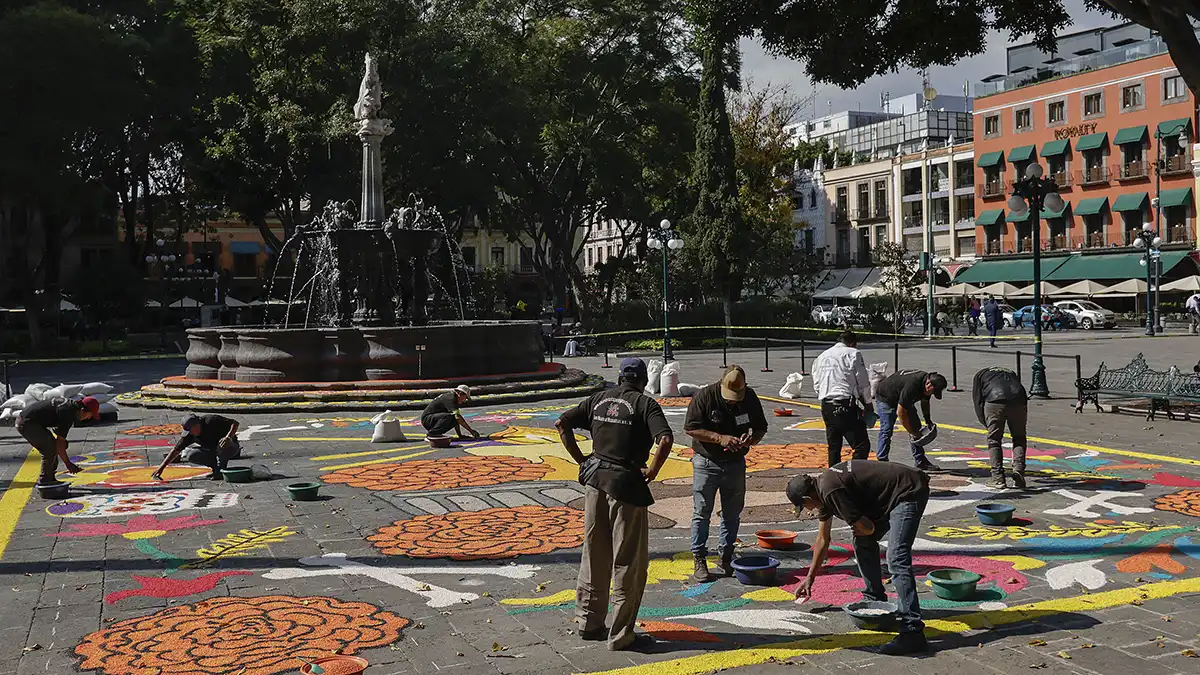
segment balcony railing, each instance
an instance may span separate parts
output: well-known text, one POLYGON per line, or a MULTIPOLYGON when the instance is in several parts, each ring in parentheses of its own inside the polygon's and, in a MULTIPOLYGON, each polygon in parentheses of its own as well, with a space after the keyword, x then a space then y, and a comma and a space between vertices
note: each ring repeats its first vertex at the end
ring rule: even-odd
POLYGON ((1048 239, 1042 241, 1042 246, 1043 250, 1050 251, 1067 250, 1070 246, 1071 243, 1069 238, 1064 234, 1058 234, 1052 236, 1048 239))
POLYGON ((865 206, 861 206, 856 209, 856 220, 866 220, 871 218, 871 209, 865 206))
POLYGON ((835 207, 832 214, 832 223, 848 223, 848 210, 844 207, 835 207))
POLYGON ((887 207, 883 205, 877 205, 874 210, 874 217, 878 219, 885 219, 889 217, 889 215, 887 207))
POLYGON ((1178 226, 1166 227, 1163 231, 1163 236, 1164 242, 1173 244, 1178 243, 1190 243, 1193 239, 1193 233, 1191 228, 1185 225, 1176 225, 1178 226))
POLYGON ((1192 172, 1190 159, 1185 155, 1180 154, 1172 157, 1165 158, 1162 173, 1164 175, 1172 175, 1192 172))
POLYGON ((984 198, 1002 196, 1006 193, 1004 181, 1000 180, 985 182, 982 188, 982 194, 984 198))
POLYGON ((1033 249, 1033 242, 1032 238, 1026 237, 1018 241, 1017 250, 1018 253, 1030 253, 1033 249))
POLYGON ((1120 166, 1120 180, 1133 180, 1148 178, 1148 165, 1143 161, 1127 162, 1120 166))
POLYGON ((1071 179, 1071 174, 1066 171, 1052 173, 1052 178, 1056 183, 1059 188, 1069 187, 1072 184, 1071 179))
POLYGON ((1001 253, 1001 244, 1000 240, 996 239, 994 240, 989 240, 985 242, 981 241, 977 241, 976 251, 978 255, 997 255, 1001 253))
POLYGON ((1107 166, 1095 166, 1082 169, 1077 174, 1077 178, 1080 184, 1085 186, 1092 185, 1104 184, 1109 182, 1109 174, 1107 166))

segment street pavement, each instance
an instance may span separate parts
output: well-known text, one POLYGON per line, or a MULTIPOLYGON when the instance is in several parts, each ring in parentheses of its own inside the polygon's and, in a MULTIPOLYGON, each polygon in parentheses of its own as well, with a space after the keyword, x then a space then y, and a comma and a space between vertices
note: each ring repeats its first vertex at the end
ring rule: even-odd
MULTIPOLYGON (((639 619, 661 641, 647 653, 615 653, 579 638, 570 622, 582 531, 581 488, 551 425, 570 400, 467 410, 486 438, 435 451, 423 442, 413 413, 398 416, 410 441, 372 444, 370 414, 261 414, 241 419, 245 455, 235 466, 263 465, 274 478, 245 485, 207 480, 207 470, 174 464, 162 486, 147 477, 173 441, 179 414, 124 408, 121 423, 74 431, 71 450, 86 470, 73 478, 72 500, 44 501, 32 489, 38 461, 11 428, 0 428, 0 604, 0 667, 15 674, 84 672, 114 675, 268 675, 298 672, 303 662, 341 651, 368 659, 367 673, 640 673, 775 672, 789 664, 819 673, 878 667, 901 673, 1150 673, 1200 673, 1200 539, 1200 462, 1195 458, 1194 422, 1152 422, 1127 414, 1072 413, 1072 397, 1034 403, 1031 413, 1031 490, 988 490, 984 443, 965 390, 934 403, 934 419, 943 427, 931 456, 942 465, 916 548, 918 575, 936 568, 968 569, 983 576, 978 594, 964 602, 939 600, 925 583, 919 583, 934 653, 918 658, 880 656, 875 648, 890 636, 857 630, 839 608, 861 590, 846 528, 834 530, 835 551, 810 603, 796 605, 792 591, 806 571, 815 520, 796 520, 781 490, 790 476, 824 463, 824 431, 806 382, 806 399, 766 405, 793 409, 792 417, 771 416, 769 436, 750 455, 741 554, 758 555, 755 530, 783 528, 800 532, 796 549, 769 553, 781 561, 778 586, 750 588, 729 577, 704 584, 690 582, 691 467, 681 434, 685 401, 663 401, 680 444, 653 489, 650 579, 639 619), (1016 506, 1018 520, 1008 528, 984 528, 975 520, 974 504, 998 501, 1016 506), (288 484, 320 480, 320 501, 291 502, 288 484)), ((1155 368, 1196 356, 1187 337, 1052 343, 1047 351, 1085 354, 1090 368, 1155 348, 1155 368)), ((772 350, 772 373, 759 373, 751 354, 737 354, 761 394, 772 398, 800 356, 772 350)), ((716 380, 719 354, 681 354, 684 381, 716 380)), ((940 366, 943 350, 905 346, 900 367, 940 366)), ((156 375, 156 366, 115 363, 130 382, 156 375)), ((959 366, 960 387, 992 356, 959 366)), ((601 359, 576 359, 571 363, 600 372, 601 359)), ((909 462, 904 444, 893 443, 893 458, 909 462)), ((888 360, 890 349, 871 350, 869 361, 888 360)), ((1051 378, 1054 394, 1069 393, 1051 378)))

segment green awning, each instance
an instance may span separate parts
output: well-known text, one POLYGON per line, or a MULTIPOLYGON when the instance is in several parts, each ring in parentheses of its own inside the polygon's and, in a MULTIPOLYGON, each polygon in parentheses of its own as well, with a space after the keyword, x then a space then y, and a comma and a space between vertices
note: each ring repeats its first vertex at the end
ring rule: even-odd
POLYGON ((1081 137, 1076 141, 1075 146, 1076 151, 1086 151, 1099 149, 1103 147, 1107 140, 1107 132, 1102 132, 1081 137))
POLYGON ((989 168, 1003 163, 1004 159, 1004 155, 1003 151, 995 151, 993 152, 985 153, 980 156, 978 160, 977 165, 982 168, 989 168))
POLYGON ((1190 118, 1182 118, 1180 119, 1172 120, 1161 122, 1158 126, 1158 133, 1163 137, 1173 137, 1178 135, 1190 127, 1191 123, 1190 118))
POLYGON ((1009 151, 1008 159, 1010 163, 1014 163, 1028 161, 1033 158, 1036 148, 1034 145, 1029 145, 1025 146, 1020 146, 1009 151))
POLYGON ((1018 215, 1010 213, 1007 218, 1007 222, 1018 222, 1022 223, 1028 221, 1031 211, 1027 210, 1023 213, 1018 215))
POLYGON ((1192 201, 1192 188, 1189 187, 1174 189, 1162 190, 1160 194, 1160 207, 1173 207, 1184 206, 1192 201))
POLYGON ((1119 130, 1113 140, 1113 145, 1120 145, 1143 142, 1148 134, 1148 127, 1144 125, 1140 126, 1125 128, 1119 130))
MULTIPOLYGON (((1031 282, 1033 278, 1033 265, 1031 257, 1017 259, 991 260, 986 259, 978 262, 955 277, 955 283, 970 283, 976 285, 984 285, 999 282, 1004 282, 1023 285, 1031 282)), ((1068 257, 1041 258, 1041 273, 1043 279, 1058 268, 1068 257)))
POLYGON ((982 213, 975 218, 976 225, 991 226, 1004 221, 1004 209, 997 209, 995 210, 989 210, 982 213))
POLYGON ((1101 213, 1108 204, 1108 197, 1095 197, 1081 200, 1074 209, 1075 215, 1096 215, 1101 213))
MULTIPOLYGON (((1146 269, 1140 265, 1145 253, 1125 253, 1090 255, 1069 255, 1067 261, 1052 272, 1042 276, 1046 281, 1107 280, 1145 279, 1146 269)), ((1162 251, 1161 256, 1163 274, 1167 273, 1189 254, 1185 251, 1162 251)))
POLYGON ((1111 207, 1114 212, 1137 211, 1143 210, 1148 198, 1147 192, 1141 192, 1139 193, 1132 193, 1120 195, 1111 207))
POLYGON ((1041 213, 1041 218, 1045 219, 1054 218, 1062 218, 1070 207, 1069 202, 1064 201, 1064 205, 1062 209, 1058 211, 1052 211, 1044 208, 1041 213))
POLYGON ((1041 157, 1055 157, 1065 154, 1069 149, 1070 139, 1061 139, 1048 142, 1043 146, 1041 153, 1041 157))

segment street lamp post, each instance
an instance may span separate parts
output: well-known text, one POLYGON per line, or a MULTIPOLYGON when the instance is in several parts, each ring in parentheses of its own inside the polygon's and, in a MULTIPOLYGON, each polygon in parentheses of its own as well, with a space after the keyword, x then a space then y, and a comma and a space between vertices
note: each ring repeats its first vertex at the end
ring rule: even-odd
POLYGON ((1044 208, 1054 212, 1061 212, 1066 206, 1057 192, 1058 186, 1055 180, 1043 177, 1043 169, 1039 163, 1031 163, 1026 170, 1024 177, 1014 182, 1012 195, 1008 201, 1008 206, 1013 215, 1020 216, 1032 210, 1028 217, 1034 222, 1031 228, 1033 243, 1034 324, 1034 355, 1031 367, 1032 380, 1029 392, 1032 397, 1049 398, 1049 392, 1043 359, 1040 238, 1042 212, 1044 208))
POLYGON ((1157 281, 1155 272, 1159 263, 1160 255, 1159 247, 1162 242, 1151 223, 1144 223, 1134 243, 1136 247, 1145 251, 1144 258, 1139 262, 1146 268, 1147 292, 1146 303, 1147 315, 1145 335, 1154 336, 1156 332, 1156 309, 1153 297, 1157 281))
POLYGON ((165 347, 166 343, 165 335, 166 329, 168 281, 173 277, 173 270, 171 266, 176 260, 176 255, 167 253, 165 240, 160 238, 155 242, 157 253, 148 254, 145 258, 147 265, 147 275, 156 264, 160 272, 161 294, 160 312, 162 313, 160 324, 160 347, 165 347))
MULTIPOLYGON (((1155 187, 1156 191, 1152 206, 1155 211, 1154 231, 1160 238, 1162 230, 1161 221, 1162 210, 1161 205, 1161 175, 1167 168, 1167 160, 1164 156, 1164 138, 1175 137, 1175 141, 1182 152, 1186 152, 1191 143, 1187 128, 1190 120, 1176 124, 1166 132, 1160 125, 1156 130, 1157 150, 1155 187)), ((1163 328, 1160 324, 1158 291, 1154 290, 1153 301, 1153 312, 1150 308, 1151 288, 1148 281, 1148 292, 1147 303, 1148 321, 1153 317, 1153 321, 1149 325, 1157 332, 1162 332, 1163 328)), ((1152 261, 1147 247, 1147 257, 1142 261, 1148 267, 1148 280, 1151 265, 1155 266, 1154 272, 1157 279, 1159 259, 1157 250, 1152 261)), ((1139 234, 1139 242, 1142 241, 1139 234)), ((1157 249, 1157 244, 1153 247, 1157 249)))
POLYGON ((662 249, 663 297, 663 318, 664 332, 663 357, 664 363, 673 360, 673 353, 669 331, 669 293, 668 250, 681 250, 684 246, 684 241, 676 235, 669 220, 663 219, 658 230, 649 230, 648 246, 653 249, 662 249))

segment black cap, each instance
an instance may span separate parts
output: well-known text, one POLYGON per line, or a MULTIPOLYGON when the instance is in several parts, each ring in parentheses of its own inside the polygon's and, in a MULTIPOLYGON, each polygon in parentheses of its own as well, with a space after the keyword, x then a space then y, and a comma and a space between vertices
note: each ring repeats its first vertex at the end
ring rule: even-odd
POLYGON ((198 415, 192 414, 188 414, 183 421, 182 426, 184 433, 188 433, 193 425, 203 422, 202 420, 198 415))
POLYGON ((933 372, 928 375, 929 382, 933 385, 934 389, 933 395, 940 400, 943 392, 947 386, 947 381, 945 377, 939 373, 933 372))
POLYGON ((631 357, 623 360, 620 365, 620 375, 629 379, 638 380, 648 378, 648 372, 646 363, 640 358, 631 357))
POLYGON ((798 508, 803 508, 805 496, 815 488, 815 482, 811 475, 801 474, 792 478, 788 483, 785 490, 786 495, 791 503, 798 508))

